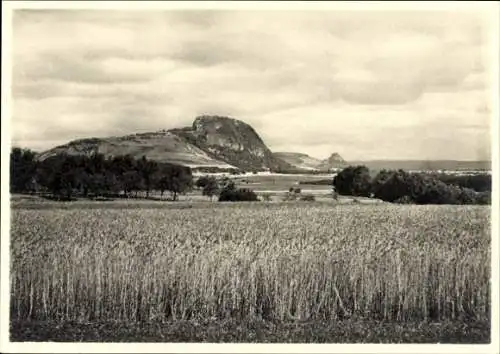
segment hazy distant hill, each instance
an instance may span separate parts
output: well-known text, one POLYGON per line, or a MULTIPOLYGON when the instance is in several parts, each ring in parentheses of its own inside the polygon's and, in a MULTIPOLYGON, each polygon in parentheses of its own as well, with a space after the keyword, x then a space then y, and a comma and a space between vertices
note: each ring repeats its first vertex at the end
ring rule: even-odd
POLYGON ((350 161, 349 165, 364 165, 371 169, 392 169, 415 170, 428 170, 432 171, 441 170, 491 170, 491 161, 466 161, 444 160, 372 160, 370 161, 350 161))

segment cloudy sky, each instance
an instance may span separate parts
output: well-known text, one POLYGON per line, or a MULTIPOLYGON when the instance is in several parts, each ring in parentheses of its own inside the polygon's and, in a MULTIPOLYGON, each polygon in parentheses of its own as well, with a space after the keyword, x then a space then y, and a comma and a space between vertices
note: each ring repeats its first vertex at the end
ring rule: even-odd
POLYGON ((110 136, 190 125, 197 115, 206 114, 227 115, 250 123, 273 151, 300 151, 322 159, 337 151, 347 160, 374 159, 489 159, 491 95, 488 79, 488 31, 474 13, 433 12, 249 11, 168 11, 16 10, 13 20, 13 88, 12 143, 37 150, 43 150, 77 138, 110 136))

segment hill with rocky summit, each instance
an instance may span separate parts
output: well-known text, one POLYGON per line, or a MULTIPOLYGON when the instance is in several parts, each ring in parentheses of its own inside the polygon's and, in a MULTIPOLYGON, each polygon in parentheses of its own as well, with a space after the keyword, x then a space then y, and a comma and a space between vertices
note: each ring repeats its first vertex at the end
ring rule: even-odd
POLYGON ((289 164, 275 157, 252 127, 244 122, 231 118, 215 116, 202 116, 196 118, 191 127, 147 133, 135 134, 119 137, 95 138, 76 140, 41 153, 37 158, 41 160, 56 154, 65 153, 76 155, 84 154, 101 153, 106 156, 129 155, 135 158, 145 157, 160 162, 166 162, 184 165, 194 168, 198 167, 235 168, 247 171, 256 170, 284 170, 292 168, 289 164))
POLYGON ((289 164, 275 157, 254 129, 246 123, 232 118, 216 116, 201 116, 196 118, 191 127, 169 130, 174 134, 184 139, 191 144, 198 147, 213 158, 227 163, 245 170, 272 170, 272 171, 290 168, 289 164))
POLYGON ((316 167, 320 170, 327 170, 343 168, 347 167, 347 162, 337 153, 332 153, 328 158, 321 161, 321 163, 316 167))
POLYGON ((322 171, 329 171, 333 169, 343 168, 347 166, 346 161, 337 153, 333 153, 329 158, 322 160, 315 158, 303 153, 291 152, 275 152, 274 156, 290 164, 294 167, 301 170, 322 171))

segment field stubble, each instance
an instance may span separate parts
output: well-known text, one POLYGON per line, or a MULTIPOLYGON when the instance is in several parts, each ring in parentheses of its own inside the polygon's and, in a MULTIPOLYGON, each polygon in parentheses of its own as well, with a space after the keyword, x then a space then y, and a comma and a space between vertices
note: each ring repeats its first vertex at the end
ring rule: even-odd
POLYGON ((298 205, 241 207, 237 204, 230 208, 158 209, 12 210, 11 235, 11 321, 141 322, 253 320, 260 319, 280 322, 293 321, 324 321, 354 319, 374 321, 448 321, 461 320, 488 321, 490 309, 490 208, 481 206, 421 206, 365 205, 333 206, 298 205))

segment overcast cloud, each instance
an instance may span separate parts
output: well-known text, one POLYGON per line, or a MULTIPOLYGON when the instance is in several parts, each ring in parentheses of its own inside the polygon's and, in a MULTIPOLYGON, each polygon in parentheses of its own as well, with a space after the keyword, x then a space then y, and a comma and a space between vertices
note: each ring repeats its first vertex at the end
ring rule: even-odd
POLYGON ((471 14, 418 12, 362 12, 154 11, 17 11, 13 20, 13 99, 12 136, 14 144, 41 150, 78 138, 107 136, 172 128, 191 124, 197 115, 206 114, 227 115, 250 123, 273 151, 299 151, 321 158, 338 151, 345 159, 490 159, 490 91, 487 56, 489 42, 481 21, 471 14))

